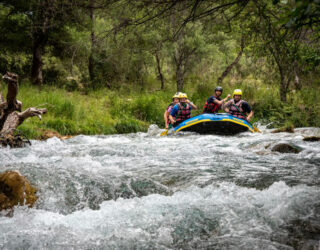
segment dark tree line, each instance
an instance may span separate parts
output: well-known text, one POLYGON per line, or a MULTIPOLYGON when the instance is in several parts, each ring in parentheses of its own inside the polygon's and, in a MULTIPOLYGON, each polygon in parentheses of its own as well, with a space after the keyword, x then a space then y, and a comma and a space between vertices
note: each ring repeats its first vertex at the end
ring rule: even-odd
POLYGON ((219 85, 240 62, 243 54, 258 58, 264 58, 268 67, 276 69, 278 73, 275 77, 279 83, 280 99, 285 102, 290 88, 301 88, 306 72, 317 68, 320 62, 319 43, 320 6, 317 0, 310 1, 294 0, 283 1, 271 0, 175 0, 171 1, 161 0, 139 0, 135 1, 119 0, 53 0, 35 1, 12 0, 0 2, 0 31, 3 35, 0 39, 0 49, 3 54, 0 58, 1 71, 17 69, 22 77, 28 76, 35 85, 41 85, 49 81, 49 77, 62 81, 70 75, 78 77, 77 81, 86 82, 86 87, 112 87, 114 82, 133 81, 143 89, 146 83, 146 78, 152 68, 160 83, 160 89, 164 89, 166 80, 170 73, 175 80, 178 92, 183 90, 186 77, 198 66, 209 60, 213 45, 218 46, 217 36, 222 32, 237 41, 236 51, 224 66, 215 66, 219 71, 216 79, 219 85), (12 58, 19 53, 24 55, 25 63, 17 63, 12 58), (19 68, 15 65, 24 65, 19 68))

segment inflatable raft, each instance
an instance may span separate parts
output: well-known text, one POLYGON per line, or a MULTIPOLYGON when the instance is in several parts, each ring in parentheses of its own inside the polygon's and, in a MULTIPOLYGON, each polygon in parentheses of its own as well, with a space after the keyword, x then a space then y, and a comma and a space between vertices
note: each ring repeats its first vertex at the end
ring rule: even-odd
POLYGON ((249 131, 254 132, 253 128, 250 123, 242 119, 237 118, 231 115, 225 113, 207 114, 206 113, 196 116, 184 121, 174 128, 175 132, 181 131, 185 131, 196 132, 200 134, 211 134, 228 135, 232 135, 243 132, 249 131))

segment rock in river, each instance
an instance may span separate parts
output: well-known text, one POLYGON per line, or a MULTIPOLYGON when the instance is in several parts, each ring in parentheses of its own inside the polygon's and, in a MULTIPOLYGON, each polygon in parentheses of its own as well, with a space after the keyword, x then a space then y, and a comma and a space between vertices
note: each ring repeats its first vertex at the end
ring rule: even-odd
POLYGON ((274 152, 287 153, 294 153, 296 154, 301 152, 302 150, 303 149, 295 145, 286 143, 281 143, 277 144, 270 150, 274 152))
POLYGON ((21 175, 19 171, 7 171, 0 174, 0 210, 12 209, 16 205, 27 205, 32 208, 38 197, 34 194, 36 193, 36 189, 30 185, 30 183, 25 177, 21 175))
POLYGON ((320 137, 318 136, 309 136, 311 137, 306 137, 302 140, 305 141, 310 141, 311 142, 320 141, 320 137))

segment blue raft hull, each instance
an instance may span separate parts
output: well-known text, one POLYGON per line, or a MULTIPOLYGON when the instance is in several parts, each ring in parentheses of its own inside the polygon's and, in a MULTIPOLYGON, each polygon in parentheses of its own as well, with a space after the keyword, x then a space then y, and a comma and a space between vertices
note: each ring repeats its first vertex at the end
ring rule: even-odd
POLYGON ((174 132, 182 131, 186 131, 195 132, 201 134, 211 134, 228 135, 232 135, 243 132, 249 131, 254 132, 251 124, 244 120, 235 117, 225 113, 219 113, 215 114, 203 114, 196 116, 184 121, 174 128, 174 132))

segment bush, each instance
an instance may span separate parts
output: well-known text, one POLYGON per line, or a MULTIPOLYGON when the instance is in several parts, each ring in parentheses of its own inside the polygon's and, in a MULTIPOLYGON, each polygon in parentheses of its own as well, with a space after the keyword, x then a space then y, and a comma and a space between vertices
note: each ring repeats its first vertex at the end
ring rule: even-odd
POLYGON ((65 119, 56 118, 53 120, 48 120, 46 124, 47 127, 55 130, 58 132, 62 135, 74 135, 78 133, 77 127, 74 121, 69 120, 65 119))
POLYGON ((63 87, 64 81, 67 77, 68 75, 68 71, 59 58, 53 56, 47 55, 43 57, 44 68, 43 66, 43 78, 45 83, 51 85, 62 87, 63 87))
POLYGON ((57 117, 64 117, 68 119, 73 119, 75 114, 75 105, 70 100, 66 99, 66 97, 59 95, 55 93, 52 93, 52 95, 47 96, 47 100, 46 100, 49 105, 48 104, 49 113, 53 112, 57 117))
POLYGON ((106 123, 100 120, 96 120, 94 121, 90 121, 85 124, 81 124, 79 127, 79 133, 88 135, 105 134, 112 134, 116 133, 116 131, 113 125, 109 123, 106 123))
POLYGON ((205 101, 206 100, 214 93, 214 89, 210 84, 206 83, 200 83, 196 88, 195 92, 190 96, 190 99, 194 102, 203 102, 204 105, 205 101))
POLYGON ((163 123, 163 108, 161 107, 159 99, 158 99, 154 96, 140 96, 142 97, 136 99, 132 104, 130 108, 131 114, 133 114, 137 119, 160 125, 163 123))
POLYGON ((121 134, 130 133, 135 133, 141 131, 146 131, 146 128, 140 125, 138 121, 132 119, 128 119, 126 120, 120 121, 120 122, 116 124, 115 128, 117 133, 121 134))

